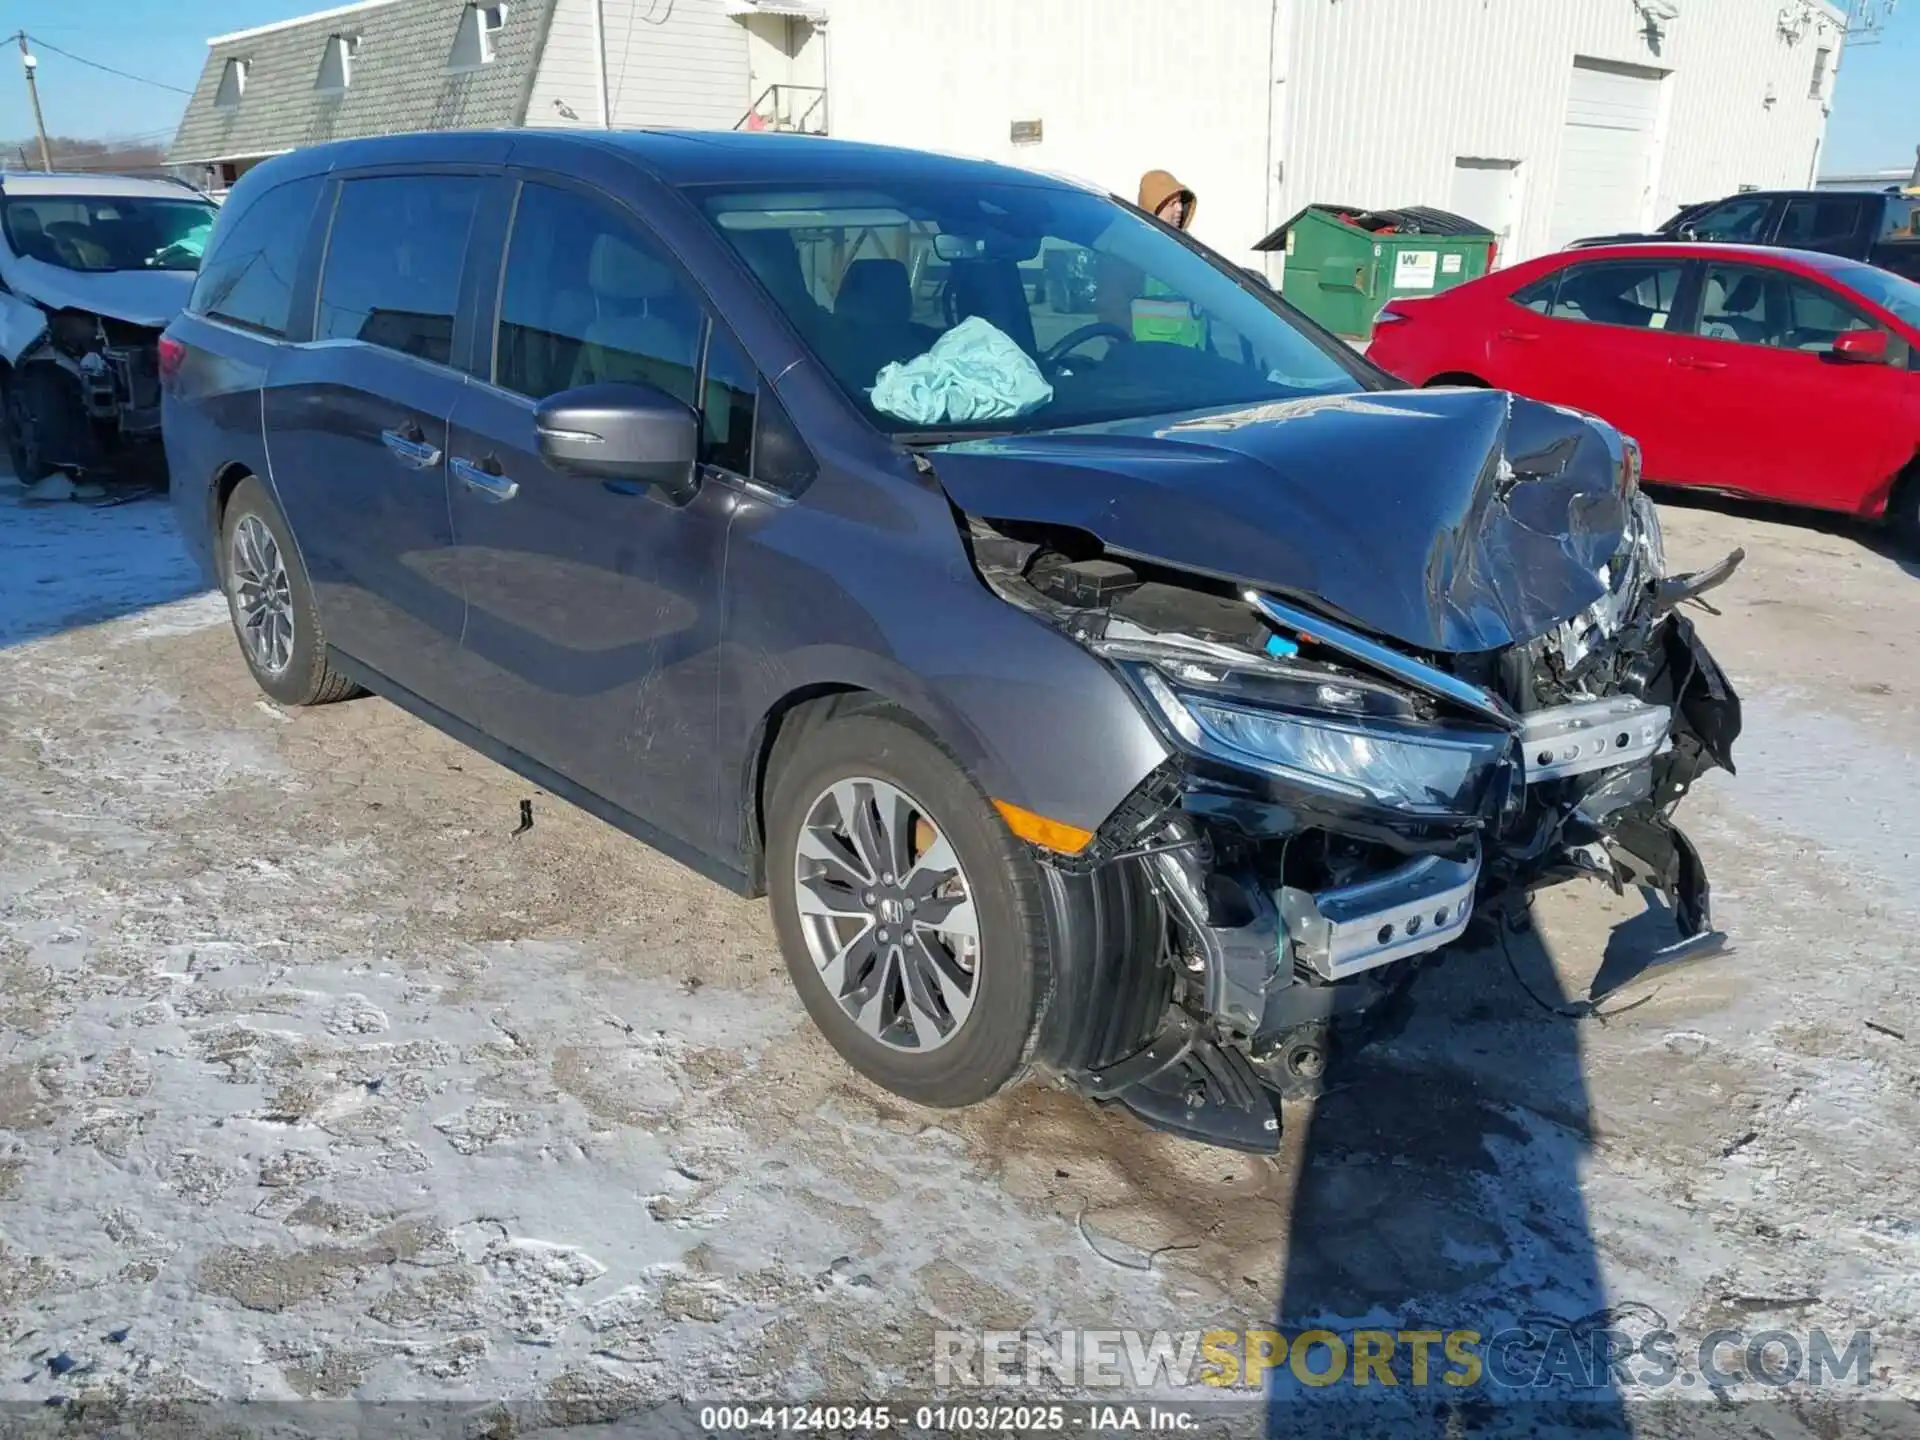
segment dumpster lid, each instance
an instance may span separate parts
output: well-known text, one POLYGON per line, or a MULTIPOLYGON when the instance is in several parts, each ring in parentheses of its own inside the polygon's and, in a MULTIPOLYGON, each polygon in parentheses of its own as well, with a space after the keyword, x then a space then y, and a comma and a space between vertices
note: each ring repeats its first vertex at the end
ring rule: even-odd
POLYGON ((1489 241, 1495 237, 1490 229, 1459 215, 1426 206, 1409 206, 1392 209, 1370 210, 1360 206, 1321 203, 1308 206, 1252 247, 1256 251, 1267 252, 1284 250, 1290 229, 1310 212, 1322 212, 1357 229, 1376 234, 1425 235, 1439 237, 1485 236, 1489 241))

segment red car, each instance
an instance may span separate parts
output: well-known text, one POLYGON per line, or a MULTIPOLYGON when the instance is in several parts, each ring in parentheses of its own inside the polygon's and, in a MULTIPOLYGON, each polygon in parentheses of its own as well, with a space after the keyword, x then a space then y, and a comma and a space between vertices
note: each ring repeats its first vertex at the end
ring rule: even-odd
POLYGON ((1413 385, 1489 385, 1595 413, 1640 441, 1650 482, 1701 487, 1886 520, 1908 543, 1920 545, 1920 284, 1859 262, 1815 253, 1660 242, 1569 251, 1525 262, 1432 298, 1391 301, 1382 314, 1368 358, 1413 385))

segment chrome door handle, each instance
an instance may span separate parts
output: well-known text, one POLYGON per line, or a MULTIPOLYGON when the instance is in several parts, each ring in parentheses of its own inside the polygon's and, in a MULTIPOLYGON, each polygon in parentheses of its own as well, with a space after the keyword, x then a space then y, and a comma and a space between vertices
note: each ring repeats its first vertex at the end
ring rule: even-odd
POLYGON ((423 469, 438 464, 442 451, 415 433, 411 435, 396 430, 388 429, 381 432, 382 441, 395 456, 410 467, 423 469))
POLYGON ((491 503, 502 503, 513 499, 518 493, 518 484, 497 471, 488 468, 484 463, 457 457, 450 461, 451 470, 458 479, 481 497, 491 503))

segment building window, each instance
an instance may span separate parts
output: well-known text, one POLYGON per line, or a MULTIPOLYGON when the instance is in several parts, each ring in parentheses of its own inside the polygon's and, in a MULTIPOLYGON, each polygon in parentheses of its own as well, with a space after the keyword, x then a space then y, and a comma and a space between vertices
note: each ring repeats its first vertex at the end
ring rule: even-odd
POLYGON ((1826 97, 1826 83, 1832 55, 1831 49, 1823 47, 1815 50, 1813 73, 1810 91, 1810 98, 1823 101, 1826 97))
POLYGON ((249 62, 238 58, 229 58, 225 63, 214 102, 217 109, 236 109, 244 94, 249 62))
POLYGON ((481 5, 469 4, 463 9, 448 69, 457 72, 474 70, 493 62, 496 56, 496 39, 506 22, 508 7, 504 4, 481 5))
POLYGON ((329 37, 323 55, 315 88, 324 94, 333 95, 343 94, 350 87, 353 61, 357 51, 359 37, 335 35, 329 37))

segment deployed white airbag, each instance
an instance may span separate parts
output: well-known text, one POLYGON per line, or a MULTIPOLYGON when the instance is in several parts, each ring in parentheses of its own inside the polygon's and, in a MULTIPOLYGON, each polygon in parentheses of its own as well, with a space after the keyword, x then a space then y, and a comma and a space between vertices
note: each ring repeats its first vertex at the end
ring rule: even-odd
POLYGON ((890 363, 879 371, 870 400, 879 412, 922 426, 1011 418, 1029 413, 1052 400, 1053 390, 1034 361, 1007 334, 975 315, 944 334, 928 351, 910 361, 890 363))

